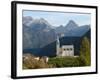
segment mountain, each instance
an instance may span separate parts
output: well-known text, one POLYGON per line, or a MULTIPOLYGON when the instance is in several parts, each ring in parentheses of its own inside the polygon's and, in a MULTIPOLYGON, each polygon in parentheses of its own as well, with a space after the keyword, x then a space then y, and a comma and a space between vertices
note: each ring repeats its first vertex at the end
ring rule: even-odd
POLYGON ((80 27, 72 20, 70 20, 65 26, 61 25, 56 28, 55 29, 55 30, 57 34, 61 33, 65 33, 70 30, 75 28, 80 27))
POLYGON ((55 31, 58 35, 60 33, 64 33, 65 31, 65 27, 62 25, 58 26, 56 29, 55 27, 55 31))
POLYGON ((23 24, 27 26, 29 25, 29 23, 33 21, 33 18, 29 16, 25 17, 23 17, 22 20, 23 24))
POLYGON ((78 37, 84 36, 83 35, 90 30, 90 25, 83 25, 85 26, 81 26, 70 30, 65 33, 65 36, 69 36, 78 37))
POLYGON ((50 24, 44 19, 43 18, 39 19, 32 19, 34 18, 27 16, 29 17, 23 17, 23 47, 24 49, 33 48, 40 48, 47 45, 48 44, 49 44, 54 41, 56 40, 56 35, 54 30, 52 29, 50 24))
POLYGON ((75 37, 79 37, 83 35, 90 30, 90 25, 87 25, 79 26, 72 20, 71 20, 68 22, 69 23, 64 26, 62 26, 62 25, 56 28, 55 29, 56 33, 59 34, 64 34, 64 36, 70 36, 75 37))
POLYGON ((70 20, 66 26, 65 24, 65 30, 69 30, 79 27, 73 20, 70 20))

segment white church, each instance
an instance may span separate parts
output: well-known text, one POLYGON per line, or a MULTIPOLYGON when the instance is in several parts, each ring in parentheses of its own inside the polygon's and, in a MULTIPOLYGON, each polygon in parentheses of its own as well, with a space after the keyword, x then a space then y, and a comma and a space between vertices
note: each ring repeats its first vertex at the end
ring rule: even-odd
POLYGON ((62 45, 60 48, 60 41, 58 36, 57 35, 56 48, 56 52, 57 56, 74 56, 74 45, 62 45))

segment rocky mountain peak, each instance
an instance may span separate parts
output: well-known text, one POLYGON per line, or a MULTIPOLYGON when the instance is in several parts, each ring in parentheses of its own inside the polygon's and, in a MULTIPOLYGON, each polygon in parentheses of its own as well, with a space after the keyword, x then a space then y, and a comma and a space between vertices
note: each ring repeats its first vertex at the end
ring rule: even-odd
POLYGON ((65 27, 68 29, 78 28, 77 27, 79 26, 72 20, 71 19, 65 27))

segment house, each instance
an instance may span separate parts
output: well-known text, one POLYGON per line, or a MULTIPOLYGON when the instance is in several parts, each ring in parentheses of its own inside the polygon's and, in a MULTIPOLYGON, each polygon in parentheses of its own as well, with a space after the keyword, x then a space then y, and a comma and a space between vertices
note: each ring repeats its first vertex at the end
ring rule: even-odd
POLYGON ((34 57, 35 60, 39 61, 40 59, 40 57, 34 57))
POLYGON ((45 63, 47 63, 49 59, 47 56, 44 56, 42 57, 45 63))

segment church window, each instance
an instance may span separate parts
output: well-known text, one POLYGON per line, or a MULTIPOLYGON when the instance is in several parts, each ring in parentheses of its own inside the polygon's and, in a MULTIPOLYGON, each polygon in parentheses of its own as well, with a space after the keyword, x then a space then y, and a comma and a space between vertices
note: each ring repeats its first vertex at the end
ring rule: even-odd
POLYGON ((69 49, 72 50, 72 48, 69 49))

